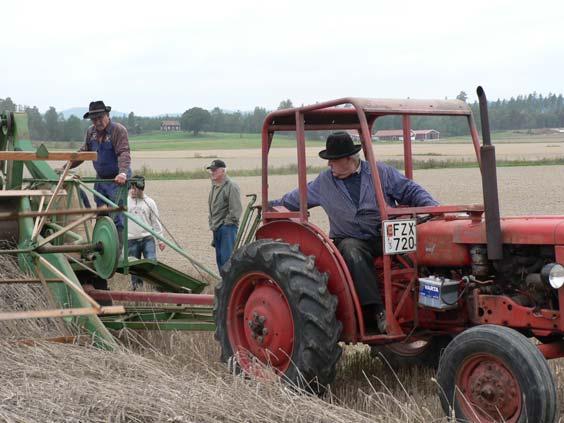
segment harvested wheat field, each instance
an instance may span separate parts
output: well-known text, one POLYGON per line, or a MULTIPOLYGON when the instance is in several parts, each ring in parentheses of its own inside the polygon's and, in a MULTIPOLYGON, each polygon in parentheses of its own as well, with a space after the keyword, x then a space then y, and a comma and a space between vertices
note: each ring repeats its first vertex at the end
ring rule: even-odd
MULTIPOLYGON (((446 422, 438 401, 433 374, 425 369, 413 368, 395 374, 380 360, 371 356, 368 348, 360 345, 347 347, 340 362, 337 377, 328 394, 321 398, 298 393, 279 382, 253 381, 231 373, 218 361, 219 349, 211 333, 143 333, 121 332, 116 334, 123 342, 123 349, 110 352, 83 346, 43 344, 28 346, 7 342, 0 342, 2 383, 0 387, 0 421, 11 422, 334 422, 446 422)), ((210 245, 211 236, 207 226, 207 200, 209 180, 148 181, 146 192, 156 200, 165 224, 179 242, 196 258, 215 270, 213 251, 210 245)), ((564 166, 501 168, 498 172, 502 215, 539 214, 564 214, 564 204, 561 187, 564 176, 564 166)), ((414 176, 442 203, 468 204, 481 202, 481 184, 477 169, 419 170, 414 176)), ((9 338, 39 335, 44 329, 36 322, 28 326, 5 325, 1 330, 9 338)), ((273 195, 277 196, 294 187, 297 181, 295 176, 274 176, 269 180, 273 195)), ((159 258, 192 273, 194 268, 185 260, 168 249, 159 258)), ((243 194, 259 193, 260 181, 258 177, 237 178, 243 194)), ((559 399, 564 400, 564 368, 560 359, 551 362, 559 385, 559 399)), ((15 302, 43 301, 36 292, 23 292, 15 302)), ((67 330, 49 321, 45 326, 50 336, 55 336, 67 330)), ((312 220, 324 228, 327 224, 321 210, 312 210, 312 220)), ((0 267, 4 273, 15 272, 15 264, 2 262, 0 267)), ((115 277, 111 285, 123 287, 127 283, 124 277, 115 277)), ((4 299, 3 306, 14 307, 12 299, 4 299)))
MULTIPOLYGON (((213 422, 328 422, 411 422, 443 421, 433 396, 432 373, 415 371, 395 376, 382 362, 371 358, 367 349, 351 348, 344 353, 335 387, 322 398, 292 389, 277 379, 254 381, 230 372, 218 362, 219 350, 211 334, 158 332, 138 333, 124 331, 115 334, 124 344, 116 351, 107 351, 87 345, 71 345, 40 342, 16 342, 16 339, 80 334, 63 326, 53 318, 46 321, 32 320, 3 322, 0 346, 2 383, 0 387, 0 421, 5 422, 213 422), (421 380, 411 388, 403 388, 399 380, 421 380)), ((49 303, 43 292, 18 285, 3 288, 0 304, 3 310, 43 308, 49 303)), ((0 255, 1 277, 24 278, 14 262, 0 255)))
MULTIPOLYGON (((226 160, 229 167, 236 169, 252 169, 261 167, 261 149, 238 149, 235 150, 177 151, 135 151, 131 153, 136 168, 140 169, 144 166, 156 171, 175 170, 191 171, 203 169, 211 159, 218 157, 226 160)), ((546 142, 548 143, 501 143, 496 145, 496 155, 499 160, 536 160, 548 158, 564 158, 564 143, 546 142)), ((475 162, 476 158, 472 144, 469 140, 467 144, 443 144, 419 142, 412 145, 414 160, 446 160, 469 161, 475 162)), ((296 164, 296 150, 292 148, 273 148, 269 154, 269 162, 271 167, 278 167, 296 164)), ((383 160, 392 159, 403 159, 403 143, 375 145, 373 149, 378 158, 383 160)), ((318 157, 318 153, 324 146, 318 147, 307 147, 306 153, 309 166, 322 166, 327 163, 318 157)))
MULTIPOLYGON (((133 166, 135 170, 146 168, 159 172, 189 171, 202 170, 214 158, 223 158, 231 169, 255 169, 261 167, 261 149, 208 150, 132 151, 133 166)), ((564 143, 558 142, 500 143, 495 146, 498 160, 523 160, 532 161, 544 159, 558 159, 564 157, 564 143)), ((413 157, 414 161, 439 160, 443 161, 450 160, 475 162, 476 158, 472 143, 469 141, 461 144, 416 142, 412 144, 413 157)), ((269 154, 269 162, 271 167, 279 167, 291 165, 296 163, 296 150, 292 148, 273 148, 269 154)), ((383 160, 403 160, 403 146, 400 142, 393 144, 375 144, 373 150, 377 157, 383 160)), ((322 166, 326 163, 318 157, 318 152, 324 148, 321 143, 319 147, 307 147, 306 152, 308 165, 315 166, 322 166)), ((81 175, 94 175, 94 171, 90 163, 84 163, 80 169, 81 175)))

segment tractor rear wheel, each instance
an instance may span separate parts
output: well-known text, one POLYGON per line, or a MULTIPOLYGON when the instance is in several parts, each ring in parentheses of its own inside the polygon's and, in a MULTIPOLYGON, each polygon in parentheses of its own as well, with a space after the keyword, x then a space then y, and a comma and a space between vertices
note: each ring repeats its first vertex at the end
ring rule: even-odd
POLYGON ((453 338, 445 335, 446 336, 422 337, 413 336, 409 342, 401 342, 385 345, 371 346, 371 352, 373 356, 384 359, 394 370, 402 368, 417 366, 420 367, 437 368, 441 354, 444 349, 453 338))
POLYGON ((440 388, 441 404, 445 412, 450 415, 453 406, 457 420, 466 422, 489 423, 500 421, 511 423, 535 422, 540 423, 553 423, 556 417, 558 408, 555 382, 546 360, 539 350, 525 336, 510 328, 493 325, 482 325, 467 330, 455 337, 445 350, 440 360, 437 378, 440 388))
POLYGON ((226 361, 234 357, 238 369, 250 374, 261 375, 265 365, 269 365, 279 376, 293 384, 319 394, 333 381, 341 351, 338 343, 342 326, 336 318, 337 298, 327 290, 327 275, 320 273, 315 266, 314 257, 302 254, 298 246, 271 240, 259 240, 237 250, 223 269, 223 278, 215 292, 214 318, 216 325, 215 337, 221 343, 222 359, 226 361))

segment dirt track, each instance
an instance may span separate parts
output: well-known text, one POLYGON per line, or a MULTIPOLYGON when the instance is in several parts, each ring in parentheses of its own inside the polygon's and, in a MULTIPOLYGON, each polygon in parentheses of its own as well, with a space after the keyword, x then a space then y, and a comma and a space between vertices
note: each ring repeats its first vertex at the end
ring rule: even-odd
MULTIPOLYGON (((210 184, 208 180, 190 180, 188 181, 148 181, 146 192, 157 201, 163 221, 176 238, 194 257, 215 270, 214 249, 210 246, 211 236, 207 223, 207 200, 210 184)), ((564 214, 564 198, 562 191, 564 176, 564 166, 544 166, 542 167, 519 167, 498 169, 498 179, 502 215, 547 214, 564 214)), ((415 179, 424 186, 443 204, 463 204, 482 203, 481 180, 477 169, 438 169, 415 171, 415 179)), ((273 198, 279 196, 297 185, 297 178, 293 176, 271 176, 270 185, 273 198)), ((242 194, 260 193, 260 177, 241 177, 236 179, 241 188, 242 194)), ((191 269, 186 260, 168 248, 161 256, 164 261, 176 264, 186 270, 191 269)), ((312 222, 326 228, 327 222, 322 209, 312 209, 312 222)))

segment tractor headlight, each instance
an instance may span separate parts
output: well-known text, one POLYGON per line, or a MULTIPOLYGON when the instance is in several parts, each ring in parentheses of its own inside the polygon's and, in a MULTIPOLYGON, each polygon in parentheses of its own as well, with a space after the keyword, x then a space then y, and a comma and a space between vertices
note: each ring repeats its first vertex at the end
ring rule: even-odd
POLYGON ((561 288, 564 284, 564 266, 556 263, 551 263, 544 266, 541 271, 541 276, 544 282, 549 283, 552 288, 557 289, 561 288))

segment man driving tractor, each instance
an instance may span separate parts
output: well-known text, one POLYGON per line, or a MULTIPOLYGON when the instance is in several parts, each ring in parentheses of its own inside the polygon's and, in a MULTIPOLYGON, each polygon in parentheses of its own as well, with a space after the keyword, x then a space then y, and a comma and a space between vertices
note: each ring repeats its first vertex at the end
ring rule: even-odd
MULTIPOLYGON (((360 158, 359 153, 362 147, 354 144, 350 135, 346 132, 337 132, 328 136, 325 149, 318 153, 320 157, 328 161, 329 169, 323 171, 312 181, 308 183, 307 208, 321 206, 328 216, 330 225, 329 235, 343 256, 359 294, 364 316, 370 329, 377 329, 384 334, 386 330, 385 309, 381 297, 374 266, 374 258, 382 255, 381 219, 368 163, 360 158)), ((379 161, 377 165, 384 194, 387 204, 393 206, 402 205, 415 207, 439 205, 437 201, 421 186, 407 178, 394 168, 379 161)), ((269 203, 270 207, 283 206, 292 211, 299 211, 299 191, 296 189, 269 203)))

